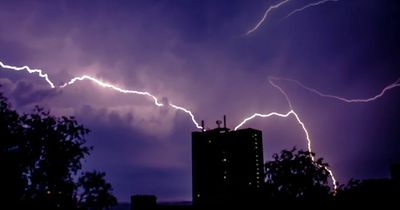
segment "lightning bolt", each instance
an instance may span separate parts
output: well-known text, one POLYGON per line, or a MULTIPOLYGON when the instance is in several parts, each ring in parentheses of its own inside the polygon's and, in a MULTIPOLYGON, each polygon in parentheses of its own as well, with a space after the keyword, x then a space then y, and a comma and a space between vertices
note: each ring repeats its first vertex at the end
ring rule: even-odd
MULTIPOLYGON (((294 110, 290 110, 290 111, 284 114, 275 112, 273 112, 266 114, 255 113, 252 115, 246 118, 234 128, 235 131, 241 127, 246 123, 251 120, 257 117, 266 118, 274 116, 285 118, 290 117, 288 116, 293 115, 298 123, 300 124, 306 136, 307 142, 307 147, 309 152, 312 152, 311 143, 311 139, 309 135, 309 133, 305 125, 301 120, 298 115, 294 110)), ((332 180, 332 184, 334 189, 334 193, 336 193, 337 189, 337 184, 336 179, 333 174, 333 171, 326 167, 324 167, 328 172, 329 173, 332 180)), ((311 156, 313 162, 314 160, 315 162, 314 156, 311 156)), ((320 167, 322 166, 317 165, 320 167)))
MULTIPOLYGON (((258 29, 263 23, 266 19, 268 15, 272 10, 276 9, 289 2, 291 0, 285 0, 269 7, 265 12, 262 18, 258 21, 254 27, 247 31, 245 35, 248 35, 252 33, 258 29)), ((340 0, 322 0, 320 1, 311 3, 304 6, 300 8, 294 10, 287 15, 283 18, 280 20, 283 20, 295 14, 311 7, 317 6, 328 2, 337 2, 340 0)))
MULTIPOLYGON (((365 103, 373 101, 380 98, 388 91, 400 86, 400 78, 394 82, 384 87, 379 94, 376 95, 369 98, 362 98, 350 99, 334 95, 323 93, 313 88, 309 87, 294 79, 274 77, 270 76, 268 80, 270 84, 282 93, 286 100, 290 108, 290 111, 286 113, 281 113, 273 112, 266 114, 255 113, 249 117, 246 118, 233 129, 237 130, 249 121, 257 117, 266 118, 276 116, 286 118, 293 114, 296 120, 302 128, 305 134, 307 141, 307 145, 308 151, 312 152, 311 138, 305 124, 301 120, 297 113, 294 111, 292 103, 286 92, 278 85, 274 83, 274 80, 288 81, 296 84, 304 89, 314 93, 322 97, 336 99, 348 103, 365 103)), ((127 94, 133 94, 146 96, 152 98, 155 105, 159 107, 164 105, 158 101, 157 97, 148 92, 124 89, 87 75, 82 75, 84 76, 76 77, 67 82, 63 85, 59 86, 59 88, 64 88, 73 84, 78 81, 88 80, 102 87, 111 89, 115 91, 127 94)), ((38 77, 44 78, 51 88, 56 88, 54 84, 44 72, 40 69, 32 69, 27 66, 18 67, 5 64, 0 61, 0 68, 18 71, 26 70, 29 74, 36 73, 40 76, 38 77)), ((172 103, 168 103, 169 106, 179 111, 183 111, 190 116, 193 123, 198 129, 203 129, 196 120, 193 114, 190 110, 172 103)), ((279 7, 290 0, 286 0, 276 5, 271 6, 266 12, 263 18, 255 27, 247 33, 251 33, 259 27, 265 19, 268 14, 271 10, 279 7)), ((326 0, 307 5, 290 13, 286 18, 307 8, 319 5, 329 1, 339 1, 337 0, 326 0)), ((325 168, 329 173, 332 180, 335 193, 337 189, 336 180, 332 172, 333 171, 326 167, 325 168)), ((314 157, 311 158, 314 162, 314 157)))
POLYGON ((283 117, 281 118, 286 118, 291 115, 293 115, 297 121, 301 126, 306 136, 308 149, 310 151, 312 151, 311 146, 311 140, 308 132, 305 126, 305 125, 300 119, 297 114, 294 110, 291 110, 285 114, 274 112, 273 112, 266 114, 255 113, 249 117, 246 118, 234 128, 235 131, 241 127, 249 121, 257 117, 266 118, 274 116, 283 117))
MULTIPOLYGON (((154 104, 157 106, 163 106, 163 104, 158 102, 158 99, 153 95, 148 92, 137 91, 133 90, 126 90, 115 86, 105 82, 99 80, 90 76, 85 75, 80 77, 76 77, 72 79, 68 82, 61 86, 59 87, 62 88, 74 84, 76 81, 89 80, 102 87, 109 88, 122 93, 135 94, 142 95, 150 97, 154 100, 154 104)), ((202 129, 202 128, 196 120, 192 112, 187 109, 186 108, 169 103, 168 105, 173 108, 177 110, 182 111, 190 115, 191 119, 193 123, 198 129, 202 129)))
MULTIPOLYGON (((240 124, 236 126, 234 130, 238 129, 246 123, 256 117, 262 117, 264 118, 273 116, 286 117, 293 115, 297 121, 301 126, 303 130, 306 135, 307 143, 307 147, 310 152, 312 151, 311 144, 311 140, 308 132, 304 123, 300 119, 297 113, 293 110, 292 105, 290 99, 284 90, 279 86, 274 83, 273 80, 278 78, 273 77, 269 77, 269 81, 271 85, 279 90, 285 97, 291 109, 288 113, 284 114, 275 112, 272 112, 268 114, 262 114, 256 113, 249 117, 244 119, 240 124)), ((152 98, 156 106, 160 107, 164 105, 158 101, 157 97, 148 92, 132 90, 123 89, 111 84, 87 75, 82 76, 73 78, 69 81, 58 87, 63 88, 74 84, 78 81, 88 80, 94 83, 103 88, 108 88, 121 93, 130 94, 134 94, 146 96, 152 98)), ((48 75, 43 73, 41 69, 32 69, 27 66, 19 67, 7 65, 0 61, 0 66, 4 69, 9 69, 17 71, 25 70, 29 73, 38 73, 40 77, 45 79, 51 88, 56 88, 53 82, 49 79, 48 75)), ((183 111, 190 116, 193 123, 198 129, 203 129, 196 120, 192 112, 186 108, 176 105, 172 103, 167 104, 173 108, 179 111, 183 111)), ((327 169, 331 176, 334 183, 334 188, 336 191, 336 181, 331 170, 327 169)), ((400 79, 394 84, 399 85, 400 79)))
MULTIPOLYGON (((292 115, 294 116, 297 122, 301 127, 306 137, 307 143, 307 148, 309 152, 312 152, 312 142, 308 131, 304 123, 300 118, 298 114, 294 111, 292 103, 288 95, 279 85, 275 84, 273 80, 278 78, 270 76, 268 78, 269 83, 281 93, 285 98, 290 108, 290 111, 286 113, 281 113, 273 112, 266 114, 255 113, 252 115, 246 118, 241 122, 234 128, 235 131, 241 127, 246 123, 251 120, 257 117, 266 118, 276 116, 284 118, 286 118, 292 115)), ((336 194, 338 186, 337 187, 337 182, 332 170, 327 167, 319 165, 320 164, 315 163, 315 159, 314 156, 311 156, 312 161, 319 167, 322 167, 327 170, 332 180, 332 185, 334 190, 334 194, 336 194)))
POLYGON ((86 75, 84 75, 80 77, 76 77, 72 79, 68 82, 61 86, 59 87, 61 88, 65 88, 65 87, 73 84, 77 81, 89 80, 100 86, 105 88, 109 88, 116 91, 123 93, 131 94, 135 94, 142 95, 150 97, 154 100, 154 104, 157 106, 163 106, 163 104, 159 103, 157 98, 153 95, 148 92, 137 91, 133 90, 129 90, 123 89, 105 82, 99 80, 93 77, 86 75))
POLYGON ((190 115, 192 120, 192 121, 197 128, 199 129, 203 129, 195 119, 195 118, 191 111, 188 110, 182 107, 175 105, 171 103, 169 103, 170 106, 178 110, 180 110, 190 115))
POLYGON ((283 5, 290 1, 291 0, 285 0, 277 4, 270 6, 265 12, 263 16, 255 26, 248 31, 247 31, 245 35, 248 35, 252 33, 258 29, 265 20, 270 12, 275 9, 278 8, 283 5))
MULTIPOLYGON (((298 115, 294 110, 290 110, 290 111, 284 114, 275 112, 273 112, 266 114, 255 113, 252 115, 246 118, 234 128, 235 131, 241 127, 246 123, 251 120, 257 117, 266 118, 274 116, 285 118, 290 117, 288 116, 293 115, 298 123, 300 124, 306 136, 307 142, 307 147, 309 152, 312 152, 311 143, 311 139, 308 131, 305 125, 301 120, 298 115)), ((325 168, 328 172, 329 173, 332 180, 332 184, 334 189, 334 194, 337 190, 337 183, 332 171, 329 168, 325 167, 325 168)), ((314 156, 311 156, 313 162, 314 160, 315 162, 314 156)))
MULTIPOLYGON (((157 97, 148 92, 132 90, 124 89, 103 81, 87 75, 82 75, 84 76, 76 77, 72 78, 71 80, 60 86, 57 88, 64 88, 71 85, 75 84, 75 82, 79 81, 88 80, 103 88, 108 88, 121 93, 129 94, 133 94, 145 96, 149 97, 153 100, 155 105, 159 107, 164 106, 164 104, 160 103, 157 97)), ((7 65, 0 61, 0 65, 2 69, 8 69, 18 71, 25 70, 31 73, 38 73, 40 77, 45 79, 51 88, 56 88, 52 81, 49 78, 47 74, 42 73, 42 70, 38 69, 32 69, 27 66, 19 67, 7 65)), ((190 115, 192 121, 196 128, 203 129, 197 122, 194 117, 193 113, 186 108, 169 103, 168 105, 176 110, 185 112, 186 114, 190 115)))
POLYGON ((289 97, 285 91, 279 86, 274 83, 273 81, 274 77, 270 76, 268 77, 268 81, 271 85, 271 86, 275 87, 278 91, 282 93, 282 94, 285 98, 288 104, 290 109, 293 110, 292 102, 291 101, 289 97))
MULTIPOLYGON (((369 98, 349 99, 338 96, 327 94, 322 93, 315 89, 308 87, 304 85, 298 81, 293 79, 283 78, 268 76, 268 80, 271 85, 280 91, 285 98, 291 110, 287 114, 282 114, 274 112, 267 114, 262 114, 256 113, 249 117, 244 119, 235 129, 236 130, 248 121, 256 117, 264 117, 262 118, 274 116, 285 117, 285 118, 292 114, 294 115, 297 121, 301 126, 303 130, 306 135, 308 146, 308 151, 312 152, 311 147, 311 140, 308 132, 304 124, 300 119, 296 112, 294 110, 290 99, 286 92, 282 89, 279 85, 275 84, 273 80, 279 80, 292 82, 307 90, 316 94, 322 97, 331 98, 342 101, 348 103, 365 103, 373 101, 381 97, 388 91, 392 89, 400 86, 400 77, 394 82, 388 85, 382 89, 380 93, 376 95, 369 98)), ((331 178, 334 189, 334 195, 337 191, 337 187, 336 180, 333 174, 333 171, 326 167, 324 167, 329 173, 331 178)), ((328 1, 323 1, 318 3, 321 4, 328 1)), ((312 155, 312 159, 314 162, 314 158, 312 155)))
POLYGON ((400 78, 399 78, 394 82, 388 85, 382 89, 380 93, 371 97, 367 98, 362 98, 350 99, 334 95, 328 94, 323 93, 313 88, 307 86, 296 80, 287 78, 271 77, 269 78, 272 80, 279 80, 292 82, 296 84, 304 89, 316 94, 322 97, 329 98, 337 100, 348 103, 365 103, 373 101, 380 98, 388 91, 395 88, 400 86, 400 78))
POLYGON ((295 10, 291 12, 283 18, 281 19, 283 20, 287 18, 288 18, 296 13, 300 12, 311 7, 317 6, 328 2, 337 2, 340 0, 324 0, 320 1, 312 3, 309 4, 295 10))
POLYGON ((44 78, 48 84, 49 84, 51 88, 55 88, 55 87, 53 83, 49 78, 47 74, 42 73, 42 70, 40 69, 31 69, 30 67, 26 66, 18 67, 4 64, 4 63, 0 61, 0 64, 1 68, 6 69, 18 71, 26 70, 27 72, 31 74, 34 73, 38 73, 39 77, 44 78))

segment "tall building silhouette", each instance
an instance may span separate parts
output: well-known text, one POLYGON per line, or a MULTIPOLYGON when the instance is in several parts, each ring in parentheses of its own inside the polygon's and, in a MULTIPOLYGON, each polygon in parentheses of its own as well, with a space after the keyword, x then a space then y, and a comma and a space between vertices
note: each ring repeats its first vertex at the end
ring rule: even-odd
POLYGON ((193 204, 196 206, 205 206, 228 205, 244 204, 249 202, 253 203, 257 201, 261 192, 261 188, 264 177, 263 166, 263 157, 262 132, 251 128, 231 131, 226 127, 226 121, 224 115, 224 127, 220 127, 221 122, 217 120, 218 128, 210 130, 197 132, 192 132, 192 162, 193 204))

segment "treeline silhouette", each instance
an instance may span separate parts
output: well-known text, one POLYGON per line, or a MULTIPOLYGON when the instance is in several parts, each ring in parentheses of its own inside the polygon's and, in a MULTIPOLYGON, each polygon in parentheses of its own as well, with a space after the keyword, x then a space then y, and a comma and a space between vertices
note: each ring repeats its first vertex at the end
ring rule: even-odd
POLYGON ((266 174, 263 192, 263 207, 272 206, 284 208, 317 209, 345 209, 350 207, 354 207, 358 208, 379 206, 379 208, 396 209, 399 207, 400 190, 399 179, 399 165, 391 165, 392 179, 350 180, 348 184, 344 185, 338 185, 338 189, 334 191, 333 187, 330 183, 328 169, 329 165, 321 158, 313 160, 315 153, 306 151, 298 150, 294 148, 291 150, 284 150, 279 154, 274 154, 272 160, 265 163, 265 174, 266 174))
POLYGON ((112 186, 104 180, 105 174, 97 171, 81 172, 82 160, 88 156, 92 148, 86 145, 85 135, 90 131, 71 117, 55 117, 37 106, 30 114, 20 114, 12 108, 7 99, 0 92, 0 209, 32 209, 51 210, 55 209, 68 210, 110 209, 118 202, 112 194, 112 186))

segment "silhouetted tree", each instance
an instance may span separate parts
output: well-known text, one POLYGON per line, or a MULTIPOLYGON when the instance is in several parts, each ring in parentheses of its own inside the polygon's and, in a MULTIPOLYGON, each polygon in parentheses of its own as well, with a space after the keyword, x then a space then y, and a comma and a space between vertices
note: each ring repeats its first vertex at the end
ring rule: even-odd
MULTIPOLYGON (((55 117, 44 111, 40 108, 36 107, 32 113, 19 115, 15 110, 12 110, 6 99, 0 93, 0 165, 3 169, 0 174, 1 192, 0 205, 4 205, 16 207, 24 207, 26 205, 34 209, 75 209, 79 206, 85 206, 86 200, 78 200, 78 188, 81 184, 74 181, 74 177, 82 166, 81 162, 89 153, 92 148, 85 145, 86 141, 84 136, 90 131, 81 125, 72 117, 55 117)), ((105 174, 101 173, 96 176, 88 177, 84 174, 87 179, 94 178, 96 179, 87 194, 97 198, 91 205, 96 201, 96 209, 109 208, 109 206, 115 204, 115 198, 110 194, 111 186, 105 182, 104 178, 105 174), (114 202, 100 200, 103 198, 114 198, 114 202), (99 187, 94 185, 99 183, 99 187)))
POLYGON ((300 150, 298 152, 295 147, 291 150, 284 150, 279 154, 273 154, 273 161, 266 162, 265 167, 266 178, 265 183, 265 190, 269 198, 276 201, 300 201, 298 202, 318 201, 322 202, 330 198, 331 192, 328 183, 329 172, 327 170, 328 164, 324 162, 322 158, 313 161, 314 153, 300 150))
POLYGON ((93 172, 86 172, 79 178, 78 183, 78 191, 81 191, 78 201, 81 204, 80 209, 88 209, 92 210, 103 209, 109 209, 116 204, 116 200, 114 196, 110 195, 109 191, 112 189, 110 184, 106 182, 104 178, 105 174, 100 172, 95 171, 93 172))
POLYGON ((362 181, 360 180, 354 179, 350 179, 347 185, 340 185, 338 188, 336 196, 336 200, 343 202, 350 202, 350 200, 361 199, 359 198, 362 192, 362 181))
POLYGON ((29 162, 29 156, 20 145, 24 145, 24 129, 20 117, 16 111, 10 109, 10 106, 0 92, 0 95, 0 147, 0 166, 2 169, 0 173, 0 205, 6 205, 4 204, 15 205, 24 198, 25 187, 27 183, 27 178, 25 173, 24 173, 29 162))

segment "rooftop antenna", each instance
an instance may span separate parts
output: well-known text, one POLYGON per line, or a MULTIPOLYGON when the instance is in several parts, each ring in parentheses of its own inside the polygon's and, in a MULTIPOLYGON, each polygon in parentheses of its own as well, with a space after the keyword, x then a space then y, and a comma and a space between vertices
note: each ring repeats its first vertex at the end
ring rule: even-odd
POLYGON ((223 116, 224 129, 228 128, 226 126, 226 115, 223 116))
POLYGON ((205 127, 204 120, 201 120, 201 125, 203 133, 205 131, 205 127))

